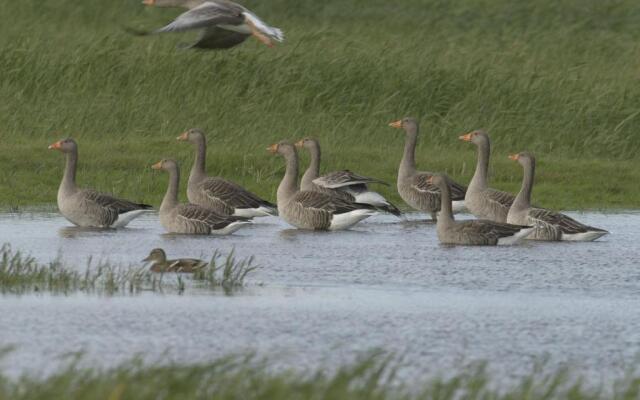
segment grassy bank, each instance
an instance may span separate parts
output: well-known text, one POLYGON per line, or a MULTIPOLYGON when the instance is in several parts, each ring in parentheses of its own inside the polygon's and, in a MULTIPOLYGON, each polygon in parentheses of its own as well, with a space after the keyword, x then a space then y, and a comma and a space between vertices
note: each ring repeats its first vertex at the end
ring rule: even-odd
MULTIPOLYGON (((474 150, 456 139, 459 134, 475 128, 486 128, 494 140, 493 186, 515 191, 522 171, 505 157, 508 153, 528 149, 540 159, 535 203, 563 209, 640 207, 640 134, 640 95, 639 74, 640 5, 630 0, 611 2, 588 0, 514 2, 510 0, 478 1, 405 0, 395 5, 383 0, 312 1, 300 0, 245 1, 265 20, 286 30, 288 41, 271 50, 253 40, 230 52, 196 52, 175 50, 176 43, 190 40, 191 34, 137 39, 126 34, 119 25, 154 28, 176 15, 176 11, 145 8, 135 0, 25 1, 0 3, 0 141, 0 206, 54 203, 63 162, 61 155, 46 151, 47 145, 60 137, 73 136, 80 142, 80 183, 158 205, 166 184, 166 176, 151 173, 150 164, 169 156, 190 164, 191 148, 174 140, 183 129, 198 126, 210 133, 209 172, 232 178, 264 196, 273 199, 283 162, 266 155, 265 146, 280 139, 312 135, 322 140, 326 168, 348 168, 393 182, 402 149, 402 135, 385 124, 404 115, 419 116, 424 129, 417 160, 424 169, 445 171, 465 183, 473 172, 474 150)), ((393 187, 380 190, 400 202, 393 187)))
POLYGON ((208 265, 192 274, 156 273, 150 271, 147 266, 130 266, 114 265, 108 262, 93 263, 90 259, 83 270, 64 264, 62 260, 57 259, 45 264, 40 263, 32 257, 13 250, 7 243, 0 247, 0 294, 19 294, 39 292, 60 293, 66 294, 79 292, 112 295, 117 294, 135 294, 144 291, 160 292, 169 291, 182 293, 187 289, 223 290, 228 293, 243 287, 246 276, 257 268, 253 262, 253 258, 237 260, 233 251, 225 257, 216 249, 208 265))
POLYGON ((437 378, 405 385, 392 382, 395 370, 393 363, 380 357, 373 356, 339 368, 334 372, 317 371, 305 374, 291 371, 269 373, 269 363, 256 361, 250 357, 230 357, 203 364, 188 365, 145 366, 139 362, 132 362, 110 370, 91 369, 74 364, 46 378, 25 377, 15 380, 0 376, 0 398, 16 400, 27 399, 107 399, 111 400, 144 399, 323 399, 333 400, 346 399, 387 400, 437 399, 441 400, 458 399, 543 399, 547 400, 562 399, 638 399, 640 395, 640 378, 630 378, 605 387, 595 387, 576 378, 570 378, 567 370, 546 374, 536 372, 507 389, 490 376, 483 367, 462 369, 446 378, 437 378))

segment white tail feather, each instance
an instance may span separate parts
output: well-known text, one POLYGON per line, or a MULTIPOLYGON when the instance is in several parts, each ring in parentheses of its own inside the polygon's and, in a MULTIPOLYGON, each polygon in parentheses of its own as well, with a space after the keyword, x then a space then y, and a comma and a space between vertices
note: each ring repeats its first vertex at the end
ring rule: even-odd
POLYGON ((268 25, 259 18, 254 14, 249 11, 244 11, 243 14, 260 32, 265 34, 275 40, 279 42, 284 42, 284 36, 283 32, 279 29, 268 25))
POLYGON ((514 236, 505 237, 498 239, 498 245, 511 245, 516 244, 520 242, 534 232, 535 228, 533 227, 531 228, 526 228, 522 229, 513 235, 514 236))
POLYGON ((358 209, 353 211, 333 216, 329 230, 340 230, 347 229, 356 224, 362 220, 378 213, 374 210, 364 209, 358 209))
POLYGON ((221 229, 211 231, 211 234, 216 235, 227 235, 233 233, 242 227, 246 225, 251 224, 251 221, 234 221, 225 227, 221 229))
POLYGON ((605 231, 590 231, 586 232, 573 234, 562 234, 561 239, 563 241, 593 241, 609 233, 605 231))
POLYGON ((114 228, 123 228, 134 219, 140 216, 145 213, 154 211, 150 210, 144 209, 146 210, 136 210, 120 214, 118 218, 115 223, 110 227, 114 228))

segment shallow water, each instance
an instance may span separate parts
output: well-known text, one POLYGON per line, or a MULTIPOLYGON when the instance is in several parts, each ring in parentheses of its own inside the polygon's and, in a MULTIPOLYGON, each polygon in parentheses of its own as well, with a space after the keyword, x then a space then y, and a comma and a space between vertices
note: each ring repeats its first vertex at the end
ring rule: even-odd
POLYGON ((0 214, 0 242, 10 242, 15 250, 26 251, 45 263, 60 254, 66 261, 83 269, 89 256, 118 263, 137 265, 153 247, 163 247, 170 256, 209 256, 216 247, 226 253, 233 247, 239 256, 254 255, 261 268, 249 277, 249 288, 238 295, 147 295, 124 297, 26 295, 0 297, 0 345, 14 344, 17 349, 0 363, 7 373, 52 370, 66 352, 85 351, 90 362, 109 366, 140 353, 151 359, 164 358, 182 361, 209 360, 225 354, 251 351, 277 359, 280 365, 304 368, 350 361, 361 352, 377 347, 404 355, 404 374, 444 373, 461 364, 479 360, 488 361, 493 371, 508 379, 530 373, 534 360, 546 357, 553 367, 569 363, 594 380, 621 376, 640 354, 640 268, 637 262, 640 242, 640 213, 569 213, 581 221, 610 230, 611 234, 593 243, 529 243, 519 246, 491 248, 439 246, 433 224, 416 220, 417 214, 402 222, 388 215, 370 218, 351 231, 330 233, 293 231, 276 218, 259 219, 253 226, 223 238, 165 235, 153 213, 133 222, 128 229, 117 231, 90 231, 74 228, 56 214, 0 214))

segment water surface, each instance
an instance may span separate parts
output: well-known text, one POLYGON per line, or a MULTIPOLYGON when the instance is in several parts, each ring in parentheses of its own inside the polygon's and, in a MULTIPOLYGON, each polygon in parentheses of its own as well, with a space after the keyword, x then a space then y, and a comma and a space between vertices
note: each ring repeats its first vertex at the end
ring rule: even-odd
POLYGON ((405 375, 445 372, 458 365, 479 360, 489 361, 493 371, 506 378, 530 373, 533 361, 546 356, 553 367, 569 363, 596 380, 621 376, 640 352, 640 269, 637 264, 640 218, 638 213, 602 214, 598 213, 570 214, 584 222, 607 229, 612 233, 595 243, 532 243, 508 247, 449 247, 438 244, 433 224, 417 220, 420 216, 411 214, 406 222, 390 216, 376 216, 346 232, 306 232, 293 230, 276 218, 259 219, 254 225, 226 238, 165 235, 153 213, 133 222, 128 229, 117 231, 84 230, 71 227, 58 214, 35 213, 0 215, 0 239, 46 263, 58 255, 81 270, 90 256, 126 265, 137 265, 153 247, 163 247, 170 256, 209 256, 216 247, 226 253, 234 248, 239 257, 254 255, 261 268, 249 277, 249 288, 238 295, 146 295, 125 297, 27 295, 0 297, 0 345, 15 345, 17 349, 0 364, 9 373, 56 368, 62 354, 83 350, 92 363, 112 365, 140 353, 151 359, 168 358, 186 362, 209 360, 225 354, 252 351, 277 359, 280 366, 304 368, 348 362, 361 352, 377 347, 404 355, 405 375))

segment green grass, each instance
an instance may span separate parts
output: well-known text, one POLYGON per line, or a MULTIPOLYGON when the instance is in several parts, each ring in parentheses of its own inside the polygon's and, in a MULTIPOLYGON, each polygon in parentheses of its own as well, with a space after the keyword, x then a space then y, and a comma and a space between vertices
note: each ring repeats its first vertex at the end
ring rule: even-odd
MULTIPOLYGON (((527 149, 535 153, 539 161, 535 203, 563 209, 640 207, 640 134, 640 58, 640 4, 632 0, 543 0, 532 2, 505 0, 406 0, 394 3, 384 0, 298 0, 244 1, 268 22, 285 30, 288 41, 272 50, 253 40, 228 52, 180 51, 174 45, 192 38, 190 34, 145 38, 128 36, 119 25, 153 28, 171 19, 177 11, 145 8, 137 0, 87 1, 56 0, 25 0, 0 3, 0 168, 0 206, 11 207, 54 203, 63 163, 61 155, 46 150, 48 143, 70 135, 80 142, 79 183, 158 206, 168 177, 152 173, 149 166, 163 157, 174 157, 186 166, 192 162, 191 148, 174 140, 185 128, 200 127, 209 132, 209 173, 228 177, 273 200, 284 163, 266 153, 265 146, 278 140, 311 135, 321 139, 325 169, 347 168, 393 182, 403 143, 401 133, 386 126, 392 120, 412 114, 422 120, 422 137, 417 159, 422 169, 445 171, 464 183, 472 176, 475 154, 470 145, 457 141, 458 134, 477 128, 487 129, 494 142, 493 187, 516 190, 522 170, 507 158, 507 154, 527 149)), ((400 203, 393 186, 380 190, 400 203)))
POLYGON ((571 378, 567 370, 546 374, 539 371, 506 389, 490 375, 483 366, 463 368, 451 372, 447 378, 434 378, 408 385, 393 381, 398 364, 388 358, 373 354, 349 365, 332 368, 333 373, 320 370, 307 373, 289 371, 275 372, 266 361, 258 361, 253 357, 226 357, 206 363, 189 365, 168 364, 161 366, 145 366, 141 361, 133 361, 113 369, 105 370, 83 367, 77 361, 47 377, 24 376, 16 380, 0 375, 0 399, 22 400, 91 399, 126 400, 213 399, 289 399, 293 400, 312 399, 339 400, 343 399, 390 400, 436 399, 441 400, 468 399, 507 400, 523 399, 536 400, 573 399, 638 399, 640 395, 640 378, 627 378, 609 386, 597 388, 593 383, 585 385, 579 378, 571 378))
POLYGON ((100 262, 93 266, 91 258, 83 271, 66 265, 59 258, 46 264, 39 263, 32 257, 13 250, 7 243, 0 247, 0 294, 20 294, 38 292, 45 292, 69 294, 75 292, 94 293, 111 295, 120 294, 136 294, 143 291, 162 292, 171 291, 182 293, 189 289, 201 289, 216 290, 221 289, 228 294, 243 287, 246 276, 257 268, 252 258, 237 260, 232 250, 225 258, 217 249, 214 253, 209 264, 190 277, 185 274, 168 273, 164 274, 150 272, 146 266, 131 266, 113 265, 108 262, 100 262))

